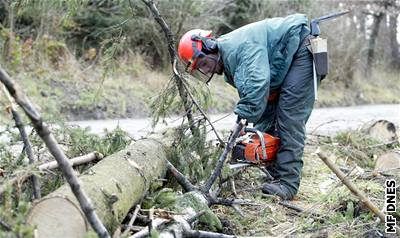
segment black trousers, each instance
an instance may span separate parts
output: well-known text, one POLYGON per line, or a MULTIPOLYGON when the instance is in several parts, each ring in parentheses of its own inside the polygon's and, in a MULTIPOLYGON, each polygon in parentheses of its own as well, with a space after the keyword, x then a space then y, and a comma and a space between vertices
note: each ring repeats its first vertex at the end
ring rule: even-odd
POLYGON ((302 158, 305 144, 305 125, 313 109, 314 101, 313 66, 313 59, 311 53, 303 43, 294 56, 292 64, 285 78, 280 90, 279 99, 268 105, 261 119, 255 124, 255 128, 262 131, 276 135, 281 139, 281 146, 277 156, 276 162, 270 170, 272 176, 286 186, 293 195, 297 193, 300 183, 303 162, 302 158))

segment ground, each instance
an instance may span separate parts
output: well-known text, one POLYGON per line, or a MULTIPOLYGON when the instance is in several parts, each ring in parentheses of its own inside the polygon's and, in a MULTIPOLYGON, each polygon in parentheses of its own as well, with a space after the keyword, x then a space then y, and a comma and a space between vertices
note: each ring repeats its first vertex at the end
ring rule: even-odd
MULTIPOLYGON (((368 209, 353 195, 348 190, 315 153, 318 147, 323 151, 329 154, 331 159, 337 164, 343 167, 352 168, 358 164, 351 158, 342 157, 332 145, 324 142, 309 138, 309 142, 305 148, 304 161, 301 184, 298 194, 291 203, 303 209, 305 212, 297 212, 278 204, 279 200, 275 197, 263 195, 257 186, 262 182, 262 174, 259 170, 254 168, 246 169, 235 178, 236 190, 239 198, 249 199, 259 204, 252 206, 242 206, 243 218, 231 208, 219 206, 213 209, 219 215, 225 225, 224 232, 244 236, 260 236, 285 237, 289 236, 304 237, 379 237, 385 228, 375 221, 368 209)), ((384 195, 384 182, 386 178, 381 176, 375 177, 370 173, 351 172, 350 179, 379 207, 383 207, 384 195)), ((225 190, 225 196, 232 196, 232 188, 228 186, 225 190)), ((365 171, 372 169, 364 167, 365 171)), ((361 167, 356 167, 355 172, 361 167)))

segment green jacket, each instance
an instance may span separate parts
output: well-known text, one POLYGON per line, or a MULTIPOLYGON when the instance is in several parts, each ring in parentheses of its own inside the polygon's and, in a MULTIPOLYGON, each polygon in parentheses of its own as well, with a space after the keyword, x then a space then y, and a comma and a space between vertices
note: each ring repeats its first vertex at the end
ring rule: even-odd
POLYGON ((224 69, 225 81, 237 88, 240 98, 234 111, 240 118, 246 118, 248 122, 255 123, 259 120, 267 105, 268 101, 269 92, 278 89, 281 85, 288 71, 295 53, 299 47, 300 41, 300 34, 303 25, 306 25, 308 21, 306 16, 302 14, 295 14, 284 18, 277 18, 267 19, 244 26, 233 31, 218 38, 218 48, 224 64, 224 69))

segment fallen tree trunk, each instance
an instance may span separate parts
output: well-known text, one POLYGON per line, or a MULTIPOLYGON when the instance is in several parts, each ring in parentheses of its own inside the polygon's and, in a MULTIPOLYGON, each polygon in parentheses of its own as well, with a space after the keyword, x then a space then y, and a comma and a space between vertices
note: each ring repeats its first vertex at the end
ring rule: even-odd
MULTIPOLYGON (((166 155, 163 145, 155 140, 151 139, 146 139, 135 142, 122 151, 105 158, 79 177, 83 188, 91 199, 95 207, 97 214, 109 232, 112 233, 122 221, 130 210, 135 204, 139 203, 146 193, 152 180, 165 176, 166 168, 166 155)), ((28 215, 27 223, 36 225, 38 237, 81 237, 90 229, 69 186, 64 185, 33 205, 28 215)))

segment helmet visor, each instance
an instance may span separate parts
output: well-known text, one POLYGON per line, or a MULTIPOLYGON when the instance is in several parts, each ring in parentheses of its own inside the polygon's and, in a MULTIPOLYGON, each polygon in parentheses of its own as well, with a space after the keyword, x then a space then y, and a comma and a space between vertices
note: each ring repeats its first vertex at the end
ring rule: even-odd
POLYGON ((212 72, 206 73, 204 72, 200 69, 196 69, 191 72, 191 76, 192 76, 201 81, 207 84, 208 84, 214 75, 214 73, 212 72))
POLYGON ((205 56, 197 58, 194 66, 195 67, 191 66, 194 70, 190 74, 202 81, 206 83, 210 83, 209 82, 212 78, 216 70, 216 69, 219 59, 209 55, 205 55, 205 56))

